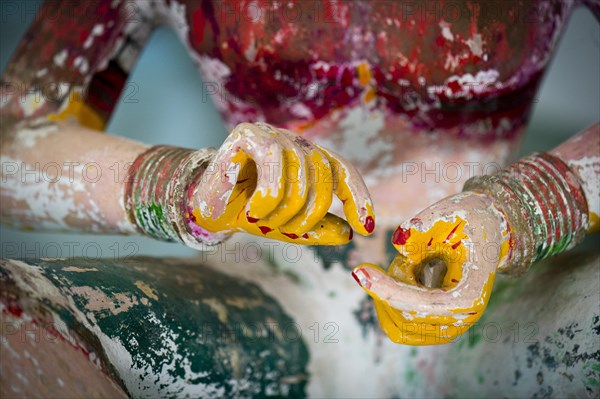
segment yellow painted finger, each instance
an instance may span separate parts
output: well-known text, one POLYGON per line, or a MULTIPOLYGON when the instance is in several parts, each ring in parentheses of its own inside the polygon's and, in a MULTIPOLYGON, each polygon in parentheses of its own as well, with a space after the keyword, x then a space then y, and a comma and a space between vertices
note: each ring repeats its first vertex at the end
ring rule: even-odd
POLYGON ((256 145, 252 148, 253 152, 250 155, 256 164, 258 174, 256 187, 254 192, 249 201, 247 209, 250 217, 258 219, 262 219, 275 210, 284 198, 286 185, 284 171, 284 158, 283 149, 278 140, 276 132, 269 132, 265 146, 256 145))
POLYGON ((274 209, 283 198, 284 178, 282 174, 283 162, 283 152, 275 133, 269 135, 250 123, 243 123, 236 126, 220 148, 212 163, 212 167, 207 169, 202 177, 202 185, 195 191, 194 206, 198 207, 204 218, 220 219, 232 197, 235 185, 239 184, 239 171, 248 165, 252 165, 257 171, 255 179, 256 183, 255 189, 249 201, 249 208, 251 216, 258 218, 264 217, 274 209))
POLYGON ((295 139, 306 154, 305 158, 308 165, 308 192, 307 199, 301 210, 289 221, 280 228, 282 232, 297 234, 302 234, 309 231, 323 219, 330 207, 332 202, 333 188, 333 178, 330 165, 326 157, 321 151, 298 135, 295 139))
POLYGON ((342 202, 344 213, 349 223, 356 232, 362 235, 368 235, 372 234, 375 228, 375 216, 372 202, 367 188, 359 173, 353 165, 341 156, 329 150, 319 147, 322 152, 327 156, 332 168, 334 180, 335 193, 342 202))
POLYGON ((237 180, 229 196, 223 212, 218 217, 214 219, 210 216, 205 216, 198 207, 194 207, 193 212, 193 216, 196 222, 208 231, 215 232, 234 231, 239 230, 240 223, 246 220, 246 206, 256 186, 257 174, 255 166, 251 163, 245 163, 239 172, 237 180))
MULTIPOLYGON (((293 141, 294 137, 288 136, 287 132, 282 132, 280 128, 278 138, 283 148, 284 161, 283 174, 285 182, 285 191, 283 199, 276 209, 264 218, 261 222, 272 228, 278 227, 286 223, 294 217, 302 208, 308 196, 308 183, 307 179, 308 169, 303 150, 293 141)), ((263 124, 269 127, 269 125, 263 124)))
POLYGON ((277 228, 273 229, 259 222, 246 225, 243 227, 248 233, 291 243, 306 245, 342 245, 348 243, 352 238, 353 232, 346 221, 332 214, 328 213, 322 220, 309 231, 301 234, 289 233, 284 232, 277 228))

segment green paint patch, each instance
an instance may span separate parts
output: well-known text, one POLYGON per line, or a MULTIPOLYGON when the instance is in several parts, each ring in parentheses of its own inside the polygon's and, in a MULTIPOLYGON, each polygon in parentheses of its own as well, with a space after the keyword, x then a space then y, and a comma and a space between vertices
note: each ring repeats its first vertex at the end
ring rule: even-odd
POLYGON ((481 374, 479 374, 477 378, 477 380, 479 384, 483 384, 485 381, 485 379, 483 375, 481 374))
MULTIPOLYGON (((146 377, 162 375, 161 379, 152 380, 161 396, 170 397, 178 396, 177 392, 168 391, 171 384, 162 385, 166 380, 209 385, 224 390, 217 396, 232 397, 262 397, 272 394, 281 397, 304 397, 309 377, 307 366, 309 353, 296 323, 283 309, 275 299, 265 294, 259 286, 194 262, 189 263, 148 258, 129 258, 125 261, 73 259, 53 262, 31 261, 41 267, 43 275, 65 296, 71 296, 75 307, 81 312, 93 314, 96 327, 111 340, 118 341, 132 358, 132 370, 147 372, 146 377), (126 297, 130 299, 135 292, 139 301, 116 315, 99 307, 89 309, 90 305, 106 298, 113 300, 126 297), (139 288, 140 282, 160 293, 161 299, 148 306, 140 302, 139 288), (226 318, 203 301, 202 298, 214 298, 226 311, 226 318), (83 269, 96 268, 94 273, 69 273, 75 267, 83 269), (85 293, 73 293, 73 287, 90 287, 85 293), (255 305, 239 307, 238 302, 255 305), (249 381, 248 385, 239 385, 239 381, 249 381), (234 305, 226 301, 235 297, 234 305), (95 293, 96 297, 89 296, 86 292, 95 293), (189 377, 190 369, 195 375, 189 377)), ((69 328, 77 331, 84 330, 71 309, 54 304, 56 310, 69 328)), ((127 386, 132 396, 148 396, 146 392, 137 391, 137 386, 127 386)), ((294 279, 298 277, 285 273, 294 279)))
POLYGON ((163 215, 163 211, 161 206, 157 204, 151 204, 149 207, 149 211, 153 213, 157 216, 158 220, 161 220, 162 222, 163 215))
POLYGON ((298 285, 301 281, 300 277, 298 274, 291 270, 286 270, 282 273, 286 276, 293 282, 298 285))
POLYGON ((595 387, 599 386, 600 384, 598 380, 592 377, 591 377, 586 380, 587 385, 595 387))
POLYGON ((348 261, 351 251, 355 249, 355 245, 353 241, 351 241, 347 244, 338 246, 310 246, 314 251, 316 257, 322 262, 324 269, 328 270, 334 263, 339 262, 343 265, 343 267, 350 270, 352 267, 348 261))
POLYGON ((405 378, 408 383, 410 383, 414 382, 416 375, 416 373, 414 369, 409 369, 405 374, 405 378))
POLYGON ((413 347, 410 349, 409 356, 412 357, 416 357, 417 353, 418 353, 417 348, 413 347))
POLYGON ((468 335, 468 340, 467 338, 469 350, 470 349, 474 347, 481 341, 482 337, 482 335, 473 328, 467 333, 468 335))

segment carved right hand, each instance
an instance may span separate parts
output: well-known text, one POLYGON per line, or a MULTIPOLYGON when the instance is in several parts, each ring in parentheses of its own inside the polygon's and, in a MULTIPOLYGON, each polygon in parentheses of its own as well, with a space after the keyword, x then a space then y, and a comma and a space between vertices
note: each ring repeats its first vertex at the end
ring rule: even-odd
POLYGON ((242 123, 235 127, 217 153, 213 161, 189 193, 190 214, 195 223, 211 232, 227 232, 242 231, 279 240, 301 244, 334 245, 345 244, 352 238, 353 229, 363 236, 373 233, 375 223, 372 203, 367 189, 357 170, 345 159, 308 141, 288 130, 276 128, 265 123, 242 123), (334 192, 344 204, 344 211, 347 221, 328 212, 331 205, 334 192))

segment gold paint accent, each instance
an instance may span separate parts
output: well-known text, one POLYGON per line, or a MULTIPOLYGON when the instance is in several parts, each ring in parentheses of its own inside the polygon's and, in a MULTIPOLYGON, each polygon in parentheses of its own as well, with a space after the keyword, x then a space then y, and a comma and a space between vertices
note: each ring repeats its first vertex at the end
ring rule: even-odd
POLYGON ((221 323, 228 324, 228 314, 227 309, 224 304, 215 298, 205 298, 201 301, 208 306, 216 313, 218 318, 221 323))
POLYGON ((365 62, 362 63, 357 66, 359 81, 359 83, 363 86, 364 86, 368 85, 371 81, 371 74, 369 65, 365 62))
POLYGON ((364 96, 364 101, 365 103, 369 103, 375 99, 376 95, 375 89, 372 87, 370 87, 365 91, 364 96))
POLYGON ((595 213, 590 211, 589 214, 589 220, 588 233, 592 233, 599 232, 600 230, 600 216, 595 213))
POLYGON ((158 300, 159 299, 155 290, 142 281, 138 279, 135 283, 135 286, 142 291, 145 295, 154 300, 158 300))
POLYGON ((53 121, 65 121, 73 117, 83 126, 95 130, 104 131, 107 122, 97 114, 82 98, 78 92, 72 92, 69 96, 68 104, 61 112, 47 115, 47 119, 53 121))

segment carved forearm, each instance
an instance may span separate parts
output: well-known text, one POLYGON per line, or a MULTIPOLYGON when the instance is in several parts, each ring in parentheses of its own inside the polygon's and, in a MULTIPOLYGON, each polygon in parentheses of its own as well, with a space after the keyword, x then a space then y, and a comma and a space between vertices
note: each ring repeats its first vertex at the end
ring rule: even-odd
POLYGON ((138 155, 147 149, 146 145, 119 137, 98 133, 77 124, 46 122, 37 126, 23 125, 15 132, 13 140, 1 148, 0 218, 2 223, 25 229, 40 230, 56 230, 128 234, 135 233, 135 226, 128 221, 124 206, 124 184, 129 166, 138 155))

